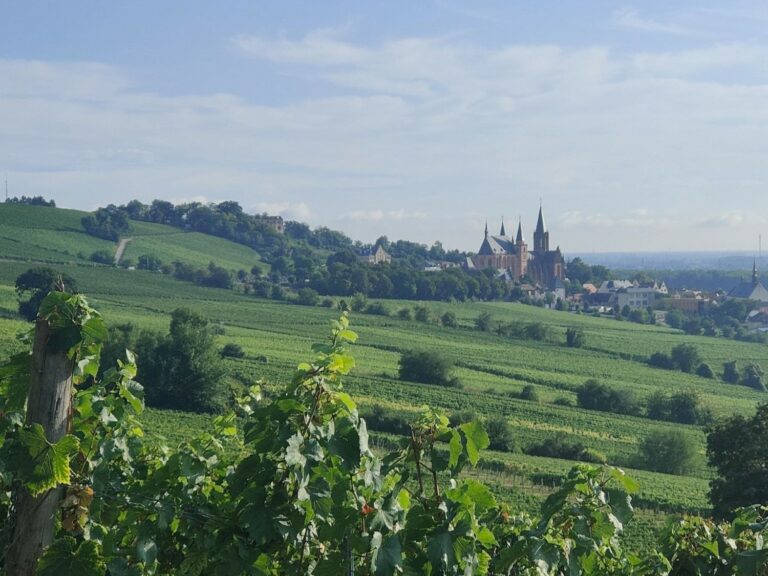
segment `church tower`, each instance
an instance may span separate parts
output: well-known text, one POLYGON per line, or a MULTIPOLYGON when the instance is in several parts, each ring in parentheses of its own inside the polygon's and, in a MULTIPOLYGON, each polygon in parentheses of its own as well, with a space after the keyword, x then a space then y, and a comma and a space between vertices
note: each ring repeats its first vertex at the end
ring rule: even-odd
POLYGON ((516 277, 518 278, 527 274, 528 264, 528 247, 524 239, 522 228, 522 221, 520 217, 516 238, 515 245, 517 260, 517 264, 516 277))
POLYGON ((536 228, 534 232, 534 252, 545 252, 549 251, 549 235, 544 222, 542 208, 541 205, 538 215, 538 219, 536 228))

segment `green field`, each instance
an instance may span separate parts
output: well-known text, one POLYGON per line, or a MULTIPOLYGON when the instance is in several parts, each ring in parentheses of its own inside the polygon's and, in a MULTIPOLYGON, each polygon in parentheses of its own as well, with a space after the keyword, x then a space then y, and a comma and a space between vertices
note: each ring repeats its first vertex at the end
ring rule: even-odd
MULTIPOLYGON (((502 415, 513 425, 519 447, 526 447, 558 432, 606 455, 610 463, 626 467, 642 486, 636 500, 641 510, 638 523, 628 532, 634 544, 647 543, 667 512, 706 511, 708 482, 711 475, 704 458, 704 432, 698 428, 553 404, 569 400, 575 404, 575 390, 589 378, 635 391, 641 398, 657 391, 696 390, 717 416, 751 412, 766 394, 683 373, 650 368, 641 359, 684 342, 696 345, 705 361, 718 371, 724 361, 757 362, 768 368, 768 346, 700 336, 687 336, 679 331, 509 303, 428 303, 435 316, 449 310, 458 316, 459 327, 450 328, 390 317, 353 313, 352 326, 360 337, 353 350, 358 366, 345 384, 363 409, 377 403, 407 415, 425 403, 449 412, 469 409, 485 416, 502 415), (700 463, 689 476, 672 476, 636 469, 639 442, 652 431, 681 428, 699 444, 700 463), (400 352, 416 348, 439 350, 456 362, 463 389, 448 389, 397 380, 400 352), (496 321, 525 323, 540 322, 550 327, 555 342, 515 340, 472 329, 479 313, 488 311, 496 321), (582 328, 586 336, 585 349, 568 349, 563 343, 567 327, 582 328), (535 384, 540 396, 538 403, 515 397, 526 384, 535 384)), ((263 300, 224 290, 201 288, 158 273, 85 265, 74 259, 58 267, 76 278, 80 287, 110 323, 131 321, 149 329, 166 330, 171 310, 181 306, 193 307, 224 328, 219 343, 236 342, 246 350, 245 359, 228 361, 236 380, 243 383, 263 378, 275 386, 287 383, 296 364, 309 357, 310 344, 324 338, 336 310, 263 300)), ((574 462, 513 453, 487 452, 486 461, 497 461, 494 470, 482 468, 474 471, 508 501, 528 510, 536 507, 574 462)), ((187 253, 204 264, 209 260, 250 269, 244 259, 256 253, 222 240, 163 230, 153 234, 154 224, 136 226, 133 250, 153 246, 162 260, 187 253), (212 257, 220 242, 229 245, 212 257)), ((17 258, 34 254, 38 245, 22 236, 14 253, 5 253, 6 244, 0 246, 0 352, 6 354, 21 347, 13 336, 27 325, 12 317, 15 307, 14 278, 31 265, 17 258)), ((149 410, 144 419, 149 430, 176 443, 204 428, 209 417, 149 410)), ((102 242, 83 235, 82 244, 69 248, 69 235, 56 242, 48 241, 60 234, 79 235, 71 229, 81 213, 70 211, 61 211, 62 219, 47 218, 39 229, 24 227, 61 253, 77 252, 89 242, 102 242)), ((385 301, 392 312, 415 302, 385 301)), ((13 219, 2 206, 0 218, 13 219)), ((380 435, 383 446, 392 439, 380 435)), ((2 236, 10 235, 4 223, 2 236)))
MULTIPOLYGON (((60 264, 83 264, 89 262, 90 255, 95 251, 104 250, 114 253, 118 244, 88 235, 82 228, 81 219, 88 213, 79 211, 13 204, 0 204, 0 258, 13 260, 32 261, 60 264)), ((194 232, 185 232, 169 226, 142 222, 132 222, 133 229, 122 258, 136 263, 142 255, 156 256, 165 264, 178 260, 199 267, 205 267, 213 260, 217 265, 234 271, 241 269, 249 271, 257 262, 263 270, 268 270, 268 265, 262 262, 259 253, 249 248, 223 239, 194 232)))

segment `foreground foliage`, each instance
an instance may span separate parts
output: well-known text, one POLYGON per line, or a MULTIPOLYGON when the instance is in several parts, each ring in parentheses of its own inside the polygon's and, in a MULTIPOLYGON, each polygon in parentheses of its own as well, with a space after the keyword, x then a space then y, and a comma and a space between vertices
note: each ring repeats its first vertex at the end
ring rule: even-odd
POLYGON ((460 476, 465 467, 479 463, 479 452, 489 444, 488 435, 472 421, 451 428, 447 418, 425 407, 400 449, 382 456, 369 449, 367 427, 351 398, 343 391, 342 380, 355 365, 347 344, 356 340, 345 315, 332 325, 330 341, 313 346, 313 360, 299 365, 290 386, 267 402, 258 386, 238 401, 243 425, 239 435, 234 413, 214 419, 214 432, 188 441, 173 451, 146 441, 136 417, 144 407, 131 353, 95 383, 100 340, 106 335, 101 319, 82 297, 53 292, 40 310, 77 363, 72 432, 57 444, 49 444, 38 427, 24 425, 27 355, 19 355, 0 372, 0 503, 4 529, 0 542, 4 549, 12 535, 10 491, 18 482, 35 494, 65 485, 57 537, 39 562, 39 574, 223 574, 466 574, 764 574, 768 558, 762 542, 768 531, 765 509, 744 509, 731 524, 716 525, 700 518, 685 518, 671 525, 659 551, 640 558, 624 553, 617 538, 632 515, 631 496, 636 484, 617 468, 574 467, 559 490, 547 499, 539 519, 518 514, 499 503, 484 484, 460 476))

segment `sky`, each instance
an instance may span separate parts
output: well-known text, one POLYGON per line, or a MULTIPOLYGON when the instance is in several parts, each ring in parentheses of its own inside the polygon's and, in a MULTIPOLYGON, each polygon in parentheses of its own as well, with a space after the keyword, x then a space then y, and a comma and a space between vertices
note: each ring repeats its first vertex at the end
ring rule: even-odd
POLYGON ((0 1, 0 178, 7 178, 10 195, 44 195, 63 207, 91 210, 106 204, 160 198, 175 202, 236 200, 249 212, 265 212, 342 231, 367 243, 383 235, 464 250, 478 250, 486 221, 495 233, 503 216, 509 230, 521 219, 529 244, 541 202, 552 242, 565 252, 753 250, 768 231, 768 3, 763 1, 677 2, 387 0, 321 2, 306 0, 205 2, 189 0, 110 2, 0 1))

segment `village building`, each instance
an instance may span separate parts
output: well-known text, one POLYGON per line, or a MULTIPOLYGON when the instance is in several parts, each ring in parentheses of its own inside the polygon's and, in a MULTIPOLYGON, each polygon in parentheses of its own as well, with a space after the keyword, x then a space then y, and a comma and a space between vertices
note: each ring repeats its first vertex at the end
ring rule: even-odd
POLYGON ((480 269, 494 268, 516 282, 525 277, 546 288, 554 287, 556 279, 562 282, 564 278, 565 262, 559 247, 550 251, 549 232, 546 228, 541 207, 540 207, 537 224, 534 234, 534 249, 530 251, 524 238, 521 221, 519 222, 516 237, 507 236, 503 221, 498 235, 490 235, 486 223, 484 239, 478 252, 472 259, 473 268, 480 269))
POLYGON ((358 257, 359 260, 368 264, 374 265, 384 263, 391 264, 391 255, 385 250, 381 244, 378 244, 371 249, 363 251, 358 257))
POLYGON ((730 291, 727 296, 729 298, 754 300, 760 302, 768 302, 768 289, 759 281, 756 264, 756 259, 753 264, 753 268, 751 281, 746 281, 742 282, 730 291))

